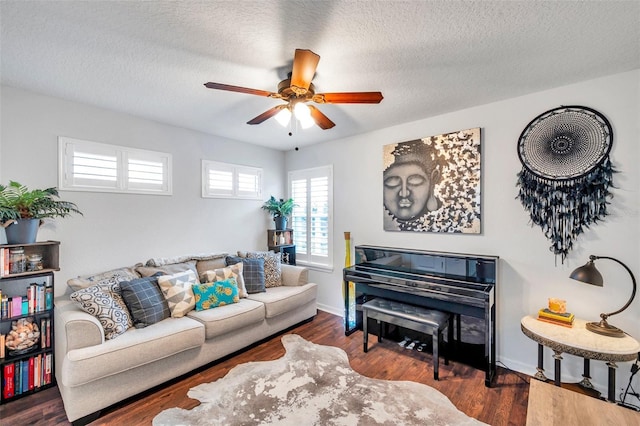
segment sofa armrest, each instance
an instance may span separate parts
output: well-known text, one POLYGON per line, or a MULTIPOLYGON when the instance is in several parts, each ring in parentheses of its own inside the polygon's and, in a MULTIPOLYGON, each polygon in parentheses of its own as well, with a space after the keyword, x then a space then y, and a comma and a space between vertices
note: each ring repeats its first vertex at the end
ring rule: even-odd
POLYGON ((85 312, 75 303, 64 297, 55 300, 55 328, 56 350, 57 354, 65 354, 72 350, 101 344, 105 341, 103 328, 99 321, 93 316, 85 312))
POLYGON ((281 264, 282 278, 282 282, 284 286, 300 286, 308 283, 308 268, 300 266, 289 265, 287 264, 281 264))

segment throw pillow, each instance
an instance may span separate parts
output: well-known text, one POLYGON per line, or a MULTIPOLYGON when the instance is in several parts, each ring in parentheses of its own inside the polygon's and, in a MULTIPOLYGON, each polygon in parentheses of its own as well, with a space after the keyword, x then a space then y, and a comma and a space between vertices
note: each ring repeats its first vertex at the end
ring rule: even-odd
POLYGON ((96 274, 81 276, 67 280, 67 283, 74 292, 91 286, 97 284, 103 284, 105 285, 117 283, 121 281, 130 280, 140 278, 140 275, 135 270, 136 267, 141 266, 141 263, 133 266, 115 269, 96 274))
POLYGON ((200 281, 209 283, 224 280, 232 277, 236 279, 239 292, 239 297, 244 298, 248 296, 243 277, 243 262, 237 263, 227 267, 204 271, 200 276, 200 281))
POLYGON ((238 289, 236 279, 232 277, 225 280, 209 283, 197 284, 193 286, 193 288, 195 299, 195 307, 197 311, 200 311, 239 302, 238 289))
POLYGON ((224 259, 227 265, 233 265, 239 263, 243 263, 243 277, 247 293, 249 294, 265 292, 264 259, 251 259, 232 256, 228 256, 224 259))
POLYGON ((272 252, 270 251, 266 252, 248 252, 246 257, 250 259, 263 258, 264 260, 265 285, 267 288, 274 287, 282 286, 282 281, 281 277, 282 273, 281 268, 281 254, 272 252))
POLYGON ((133 324, 126 306, 120 294, 119 284, 95 285, 73 292, 70 296, 71 300, 77 302, 83 310, 97 318, 100 322, 102 326, 107 340, 113 339, 128 330, 133 324))
POLYGON ((167 275, 171 275, 186 271, 192 271, 197 278, 198 274, 196 268, 196 260, 186 262, 171 264, 160 266, 140 266, 136 268, 136 272, 139 272, 140 276, 145 277, 152 276, 159 272, 167 275))
POLYGON ((136 328, 142 328, 160 321, 171 316, 168 304, 163 294, 158 285, 158 278, 161 274, 161 272, 151 277, 140 278, 132 281, 124 281, 120 283, 121 292, 125 303, 132 317, 133 323, 136 328))
POLYGON ((172 317, 177 318, 184 316, 184 315, 195 308, 195 301, 192 286, 198 283, 195 272, 188 270, 171 275, 163 275, 158 277, 158 284, 168 304, 172 317))

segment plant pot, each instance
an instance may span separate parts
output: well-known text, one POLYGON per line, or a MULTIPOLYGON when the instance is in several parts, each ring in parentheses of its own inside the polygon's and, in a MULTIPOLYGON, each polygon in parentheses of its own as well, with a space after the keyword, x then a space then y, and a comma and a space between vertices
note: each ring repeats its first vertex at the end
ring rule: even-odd
POLYGON ((8 244, 30 244, 35 243, 40 222, 40 219, 20 219, 5 228, 6 238, 8 244))
POLYGON ((279 216, 274 218, 275 225, 275 229, 278 230, 285 230, 287 225, 287 218, 283 216, 279 216))

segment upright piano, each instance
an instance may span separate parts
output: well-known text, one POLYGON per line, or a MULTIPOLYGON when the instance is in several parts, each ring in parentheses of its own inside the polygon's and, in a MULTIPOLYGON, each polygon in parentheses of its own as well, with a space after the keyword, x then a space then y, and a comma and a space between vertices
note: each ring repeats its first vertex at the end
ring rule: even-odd
POLYGON ((364 245, 355 246, 355 264, 343 270, 343 291, 345 302, 345 333, 348 335, 362 328, 362 314, 361 305, 368 300, 378 297, 416 305, 456 314, 458 339, 460 340, 460 315, 484 319, 484 354, 485 386, 490 387, 496 374, 495 291, 497 276, 498 256, 493 256, 442 252, 364 245))

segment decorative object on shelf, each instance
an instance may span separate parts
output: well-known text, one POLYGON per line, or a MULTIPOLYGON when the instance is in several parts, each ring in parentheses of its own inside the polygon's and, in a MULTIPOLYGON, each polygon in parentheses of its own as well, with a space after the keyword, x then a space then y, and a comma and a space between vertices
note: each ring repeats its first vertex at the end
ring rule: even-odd
POLYGON ((597 256, 591 255, 588 262, 584 265, 576 269, 571 273, 570 278, 592 285, 603 287, 603 277, 595 266, 594 262, 599 259, 608 259, 618 263, 624 267, 630 275, 632 282, 632 291, 631 296, 622 308, 610 313, 600 313, 601 321, 597 322, 591 322, 586 324, 587 330, 610 337, 624 337, 625 333, 620 329, 611 325, 607 321, 608 317, 622 312, 629 307, 635 297, 637 287, 636 280, 631 270, 622 262, 614 258, 605 256, 597 256))
POLYGON ((481 128, 474 128, 415 140, 387 145, 383 146, 383 182, 384 230, 391 231, 464 233, 481 233, 481 128))
POLYGON ((8 244, 29 244, 35 242, 41 219, 59 217, 66 217, 73 213, 82 214, 74 203, 55 199, 60 196, 56 187, 30 190, 25 186, 11 180, 8 186, 0 185, 0 222, 5 229, 8 244))
POLYGON ((613 132, 609 121, 601 114, 593 109, 581 106, 561 106, 540 114, 525 127, 518 140, 518 156, 524 168, 518 173, 519 199, 529 214, 532 223, 541 227, 545 235, 552 243, 550 250, 556 255, 560 255, 563 262, 578 235, 584 232, 584 228, 604 218, 607 214, 607 197, 612 196, 609 191, 614 171, 609 156, 613 141, 613 132))
POLYGON ((5 341, 6 346, 9 351, 9 355, 16 355, 26 353, 34 349, 38 348, 40 333, 37 325, 34 321, 33 317, 28 317, 26 318, 22 318, 12 322, 11 330, 8 334, 5 341))
POLYGON ((282 199, 277 199, 272 195, 262 206, 261 208, 269 212, 272 216, 275 223, 276 230, 286 230, 287 218, 293 212, 293 208, 297 206, 294 202, 292 198, 286 200, 282 199))
POLYGON ((25 253, 23 247, 14 247, 9 249, 9 274, 18 274, 26 272, 26 258, 25 253))
POLYGON ((43 268, 42 255, 38 254, 32 254, 27 257, 27 271, 33 272, 42 270, 43 268))

